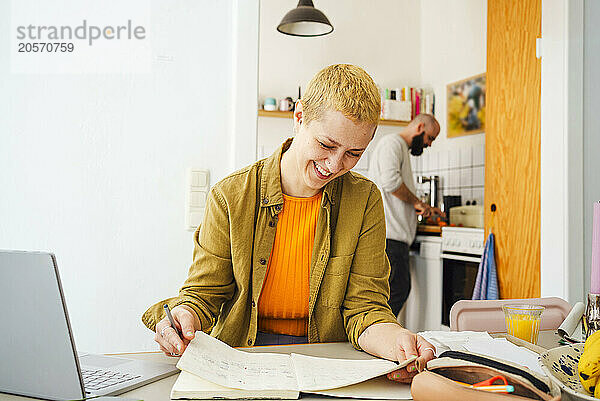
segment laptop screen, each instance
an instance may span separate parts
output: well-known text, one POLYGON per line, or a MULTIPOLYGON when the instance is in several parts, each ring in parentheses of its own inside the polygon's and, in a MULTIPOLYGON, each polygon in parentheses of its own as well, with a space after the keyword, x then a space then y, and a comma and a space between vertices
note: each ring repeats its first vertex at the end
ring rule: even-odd
POLYGON ((2 337, 9 341, 0 341, 0 354, 2 358, 0 365, 0 392, 58 400, 83 398, 83 389, 79 371, 77 358, 55 259, 53 254, 40 252, 0 251, 0 305, 2 305, 2 320, 10 323, 2 326, 2 337))

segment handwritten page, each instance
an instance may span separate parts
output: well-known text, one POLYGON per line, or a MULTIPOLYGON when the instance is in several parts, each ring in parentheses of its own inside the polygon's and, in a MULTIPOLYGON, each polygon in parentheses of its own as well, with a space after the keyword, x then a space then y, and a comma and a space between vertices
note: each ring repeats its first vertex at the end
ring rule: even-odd
POLYGON ((399 365, 398 363, 381 359, 359 360, 338 359, 314 357, 297 354, 291 354, 291 358, 295 369, 300 391, 309 391, 326 390, 350 385, 362 382, 372 378, 386 374, 401 368, 407 365, 416 359, 416 357, 411 358, 399 365))
MULTIPOLYGON (((399 364, 394 362, 382 359, 339 359, 315 357, 297 354, 253 353, 237 350, 218 340, 202 332, 197 332, 195 337, 189 344, 176 366, 180 369, 221 386, 244 390, 291 390, 309 392, 324 392, 345 386, 344 392, 353 393, 359 397, 362 389, 348 387, 387 374, 403 367, 414 361, 416 357, 411 358, 399 364)), ((406 389, 398 385, 399 395, 406 389)))
POLYGON ((220 385, 233 388, 251 390, 298 390, 298 385, 294 369, 289 355, 269 353, 249 353, 235 349, 220 341, 202 332, 196 332, 195 338, 191 341, 177 364, 178 368, 220 385))

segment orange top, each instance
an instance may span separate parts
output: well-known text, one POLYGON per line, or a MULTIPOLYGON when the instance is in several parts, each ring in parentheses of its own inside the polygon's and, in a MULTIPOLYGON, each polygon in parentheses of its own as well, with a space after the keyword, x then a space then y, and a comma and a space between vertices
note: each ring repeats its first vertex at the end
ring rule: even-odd
POLYGON ((309 284, 310 266, 318 214, 321 201, 322 192, 309 198, 301 198, 284 195, 284 209, 279 213, 274 243, 272 248, 267 267, 267 271, 258 303, 258 330, 269 333, 303 336, 307 336, 308 326, 309 296, 309 284))

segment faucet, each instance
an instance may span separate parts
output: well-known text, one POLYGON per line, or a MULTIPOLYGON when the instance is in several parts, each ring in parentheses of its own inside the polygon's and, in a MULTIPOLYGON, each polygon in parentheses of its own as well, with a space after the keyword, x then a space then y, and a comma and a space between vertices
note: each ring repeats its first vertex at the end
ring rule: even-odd
POLYGON ((417 182, 420 184, 429 183, 429 203, 431 207, 438 207, 439 199, 438 193, 439 183, 439 176, 435 175, 436 176, 417 176, 417 182))

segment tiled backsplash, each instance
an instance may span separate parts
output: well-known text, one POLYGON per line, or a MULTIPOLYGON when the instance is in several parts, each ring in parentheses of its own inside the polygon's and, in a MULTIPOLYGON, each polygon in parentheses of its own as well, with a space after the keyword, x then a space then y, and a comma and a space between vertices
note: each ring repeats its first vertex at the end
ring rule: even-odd
POLYGON ((484 144, 466 145, 459 147, 446 147, 437 151, 434 144, 433 148, 426 149, 420 157, 411 156, 411 162, 417 187, 417 197, 429 192, 429 183, 418 184, 417 176, 440 176, 440 195, 461 195, 463 205, 468 201, 476 200, 476 204, 483 205, 484 191, 484 180, 485 148, 484 144))

